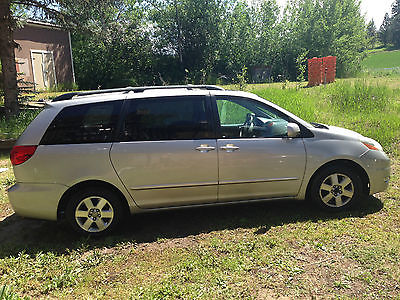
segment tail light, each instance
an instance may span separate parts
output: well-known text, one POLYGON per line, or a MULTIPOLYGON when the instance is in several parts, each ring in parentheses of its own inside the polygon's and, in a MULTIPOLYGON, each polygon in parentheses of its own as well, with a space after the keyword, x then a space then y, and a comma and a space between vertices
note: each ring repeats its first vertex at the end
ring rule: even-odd
POLYGON ((33 156, 37 148, 36 144, 35 146, 14 146, 11 151, 10 153, 10 157, 12 165, 18 165, 23 163, 33 156))

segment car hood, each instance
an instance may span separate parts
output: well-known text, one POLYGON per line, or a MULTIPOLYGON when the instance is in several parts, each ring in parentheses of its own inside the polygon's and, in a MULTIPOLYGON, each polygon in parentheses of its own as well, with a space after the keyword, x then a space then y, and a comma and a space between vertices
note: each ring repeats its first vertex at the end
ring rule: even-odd
POLYGON ((354 131, 347 129, 339 127, 334 126, 324 125, 328 128, 329 132, 333 134, 342 136, 357 140, 365 139, 366 137, 354 131))
POLYGON ((366 142, 371 144, 375 146, 379 149, 383 148, 382 147, 378 142, 370 138, 364 136, 354 131, 347 129, 339 127, 322 124, 313 123, 321 126, 317 127, 319 128, 314 128, 312 132, 317 133, 318 137, 324 139, 329 139, 348 140, 366 142))

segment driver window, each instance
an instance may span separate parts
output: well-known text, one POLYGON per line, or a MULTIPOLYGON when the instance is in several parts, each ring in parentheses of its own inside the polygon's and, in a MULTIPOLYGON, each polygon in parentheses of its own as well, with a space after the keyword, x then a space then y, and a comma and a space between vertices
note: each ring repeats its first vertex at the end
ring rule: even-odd
POLYGON ((220 120, 221 138, 263 138, 282 137, 287 136, 287 117, 281 115, 271 107, 255 100, 237 97, 221 97, 216 99, 217 107, 220 120))
POLYGON ((243 124, 244 120, 246 120, 247 113, 251 113, 251 111, 244 107, 234 102, 228 100, 220 99, 222 100, 217 100, 218 112, 219 112, 220 124, 223 125, 239 125, 243 124))

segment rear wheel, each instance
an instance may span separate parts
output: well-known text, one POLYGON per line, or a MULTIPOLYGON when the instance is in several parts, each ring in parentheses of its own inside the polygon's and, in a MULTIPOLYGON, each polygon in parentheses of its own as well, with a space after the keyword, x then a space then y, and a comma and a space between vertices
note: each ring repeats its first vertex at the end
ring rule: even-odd
POLYGON ((72 228, 82 234, 91 235, 100 235, 108 233, 114 230, 121 224, 124 214, 121 199, 114 193, 102 187, 89 187, 82 190, 75 192, 71 197, 66 209, 66 217, 72 228))
POLYGON ((362 183, 361 179, 357 172, 345 166, 339 165, 337 166, 331 166, 324 169, 317 174, 311 185, 310 194, 312 201, 322 208, 331 211, 340 211, 356 204, 360 199, 363 196, 362 183))

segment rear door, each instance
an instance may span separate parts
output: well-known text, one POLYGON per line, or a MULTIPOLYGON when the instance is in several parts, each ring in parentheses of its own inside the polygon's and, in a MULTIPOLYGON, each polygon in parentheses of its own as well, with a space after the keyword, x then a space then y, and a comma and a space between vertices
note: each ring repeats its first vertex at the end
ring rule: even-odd
POLYGON ((120 141, 113 144, 111 152, 111 160, 118 175, 139 207, 146 208, 152 208, 183 205, 187 204, 210 203, 217 201, 218 168, 216 142, 213 124, 211 118, 209 97, 203 96, 174 96, 145 99, 135 99, 127 100, 126 115, 122 125, 120 141))

